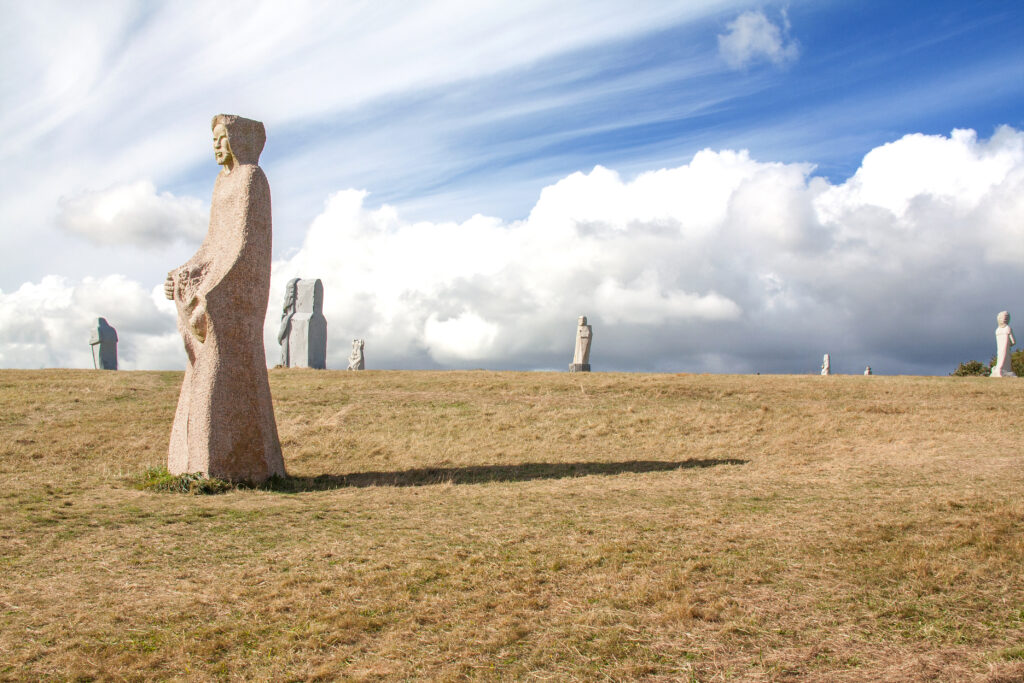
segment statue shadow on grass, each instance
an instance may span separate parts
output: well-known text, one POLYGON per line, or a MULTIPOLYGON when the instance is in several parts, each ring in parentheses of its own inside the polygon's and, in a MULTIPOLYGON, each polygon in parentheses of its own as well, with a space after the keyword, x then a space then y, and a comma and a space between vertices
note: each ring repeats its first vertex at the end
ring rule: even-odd
POLYGON ((445 484, 480 484, 494 482, 513 482, 580 477, 594 475, 614 475, 626 473, 642 473, 713 467, 721 465, 745 465, 749 460, 730 458, 708 458, 671 461, 636 460, 619 462, 531 463, 511 465, 494 465, 421 468, 389 472, 362 472, 343 475, 324 474, 312 477, 291 476, 271 479, 260 487, 279 492, 292 493, 353 487, 357 488, 376 486, 406 487, 445 484))

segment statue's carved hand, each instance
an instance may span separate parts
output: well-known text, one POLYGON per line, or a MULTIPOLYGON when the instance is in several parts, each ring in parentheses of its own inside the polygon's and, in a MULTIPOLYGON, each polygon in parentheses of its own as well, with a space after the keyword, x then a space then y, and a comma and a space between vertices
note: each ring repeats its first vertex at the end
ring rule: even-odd
POLYGON ((205 303, 200 302, 193 310, 189 318, 189 325, 193 334, 200 343, 204 343, 208 332, 208 320, 205 303))
POLYGON ((164 285, 164 289, 165 297, 169 300, 174 300, 174 290, 175 284, 173 279, 172 274, 169 273, 165 281, 164 285))

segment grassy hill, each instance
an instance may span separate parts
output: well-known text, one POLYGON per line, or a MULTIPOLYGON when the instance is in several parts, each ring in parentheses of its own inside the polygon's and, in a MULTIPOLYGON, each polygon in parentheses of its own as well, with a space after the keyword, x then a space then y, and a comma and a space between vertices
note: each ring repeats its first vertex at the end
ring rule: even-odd
POLYGON ((425 372, 270 371, 277 417, 290 479, 276 490, 234 490, 209 497, 135 490, 145 468, 163 464, 181 373, 0 370, 0 679, 181 679, 310 680, 398 678, 732 680, 803 678, 818 680, 1024 679, 1024 381, 952 378, 425 372))

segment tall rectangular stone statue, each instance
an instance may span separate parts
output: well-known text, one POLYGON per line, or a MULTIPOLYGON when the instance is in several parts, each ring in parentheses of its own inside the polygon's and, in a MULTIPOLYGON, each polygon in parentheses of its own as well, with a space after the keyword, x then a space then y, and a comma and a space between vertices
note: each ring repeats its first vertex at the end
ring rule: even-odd
POLYGON ((289 280, 287 285, 278 340, 281 345, 281 359, 280 364, 286 367, 304 367, 318 369, 326 369, 326 354, 327 332, 326 320, 323 314, 323 287, 321 279, 297 279, 289 280))
POLYGON ((94 363, 94 368, 106 370, 117 370, 117 345, 118 339, 116 330, 101 316, 92 330, 89 342, 92 348, 94 363), (97 359, 97 345, 99 347, 97 359))
POLYGON ((590 372, 591 368, 589 361, 590 350, 592 338, 592 326, 587 324, 587 317, 581 315, 578 319, 578 323, 573 362, 569 366, 569 372, 590 372))
POLYGON ((263 340, 263 329, 269 297, 272 245, 271 197, 268 181, 258 163, 266 138, 262 122, 231 115, 217 115, 212 123, 215 158, 222 168, 215 181, 207 236, 194 257, 167 275, 164 294, 176 304, 179 329, 188 359, 171 434, 167 469, 173 474, 201 472, 213 477, 236 481, 261 482, 272 476, 285 474, 269 384, 263 340))

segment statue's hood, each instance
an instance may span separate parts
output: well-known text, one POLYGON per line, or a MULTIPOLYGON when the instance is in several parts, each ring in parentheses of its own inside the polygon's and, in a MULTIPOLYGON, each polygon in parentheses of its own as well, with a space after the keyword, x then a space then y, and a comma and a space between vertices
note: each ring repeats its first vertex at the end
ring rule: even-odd
POLYGON ((219 114, 212 119, 211 130, 219 123, 224 125, 228 134, 228 140, 231 151, 236 160, 240 164, 257 164, 266 140, 265 128, 262 122, 233 115, 219 114))

